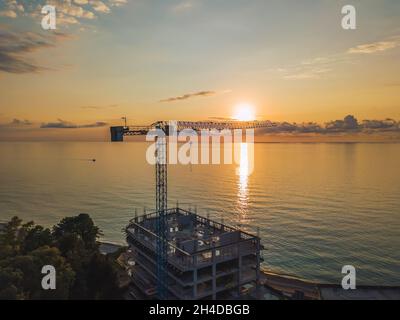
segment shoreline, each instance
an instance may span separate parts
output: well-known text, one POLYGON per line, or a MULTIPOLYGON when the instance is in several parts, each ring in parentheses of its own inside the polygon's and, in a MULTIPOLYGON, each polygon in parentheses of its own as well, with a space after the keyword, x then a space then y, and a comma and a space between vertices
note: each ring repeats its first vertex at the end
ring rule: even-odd
MULTIPOLYGON (((263 293, 255 295, 258 300, 281 299, 293 299, 316 300, 400 300, 400 286, 370 285, 357 285, 357 290, 344 290, 340 284, 327 283, 304 279, 295 275, 287 274, 272 270, 260 269, 260 283, 263 289, 263 293)), ((100 246, 99 249, 103 254, 113 253, 126 246, 106 241, 99 241, 100 246)))
POLYGON ((262 285, 277 291, 287 298, 292 299, 321 300, 400 300, 400 286, 370 285, 357 285, 356 290, 344 290, 340 284, 326 283, 310 280, 300 278, 294 275, 291 275, 279 273, 269 270, 261 270, 261 280, 262 285))

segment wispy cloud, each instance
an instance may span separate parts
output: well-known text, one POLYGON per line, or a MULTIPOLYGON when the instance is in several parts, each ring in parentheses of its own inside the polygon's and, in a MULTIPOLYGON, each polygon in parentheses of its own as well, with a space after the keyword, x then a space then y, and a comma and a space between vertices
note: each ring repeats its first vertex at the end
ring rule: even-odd
POLYGON ((348 50, 348 53, 353 54, 370 54, 384 51, 395 48, 399 46, 400 46, 400 41, 396 39, 389 41, 382 41, 365 44, 359 45, 348 50))
POLYGON ((196 97, 207 97, 216 95, 218 93, 215 91, 199 91, 199 92, 184 94, 184 95, 172 97, 160 100, 159 102, 171 102, 185 100, 196 97))
POLYGON ((79 108, 83 109, 87 109, 96 110, 104 109, 115 108, 119 106, 118 104, 112 104, 110 105, 105 105, 101 106, 93 105, 82 106, 79 108))
POLYGON ((21 32, 17 33, 9 30, 0 28, 0 71, 11 73, 33 73, 48 69, 38 65, 28 59, 27 55, 34 51, 55 46, 58 41, 68 38, 69 36, 65 34, 57 32, 45 37, 37 33, 29 32, 21 32))
POLYGON ((173 9, 174 12, 179 13, 192 9, 194 5, 192 1, 184 1, 174 6, 173 9))
POLYGON ((321 79, 333 70, 338 64, 345 63, 349 63, 351 60, 348 55, 344 54, 333 54, 333 55, 322 57, 317 57, 303 61, 298 64, 290 65, 286 67, 282 68, 277 68, 273 70, 281 74, 282 78, 290 80, 317 79, 321 79))
POLYGON ((339 53, 324 57, 318 57, 300 62, 300 63, 284 67, 277 68, 271 70, 279 73, 284 79, 293 80, 316 79, 321 79, 335 69, 339 64, 348 63, 354 63, 357 54, 371 54, 388 50, 400 46, 400 36, 395 36, 382 41, 359 45, 349 49, 345 52, 339 53))
POLYGON ((207 119, 211 120, 222 121, 232 121, 232 118, 226 117, 210 117, 207 119))
POLYGON ((28 54, 41 49, 55 47, 56 43, 62 40, 69 38, 69 36, 65 34, 56 32, 49 36, 45 37, 37 33, 29 32, 20 32, 18 33, 10 31, 6 29, 0 29, 0 71, 12 73, 32 73, 44 70, 48 68, 37 65, 27 57, 28 54))
POLYGON ((302 79, 319 79, 323 76, 322 75, 332 70, 328 68, 300 68, 297 70, 293 70, 289 72, 291 73, 284 74, 283 77, 285 79, 301 80, 302 79))
POLYGON ((66 129, 87 128, 92 128, 103 127, 107 125, 107 123, 105 122, 99 121, 94 123, 84 124, 76 124, 72 122, 61 120, 63 119, 59 119, 55 122, 50 122, 41 124, 40 128, 47 128, 66 129))

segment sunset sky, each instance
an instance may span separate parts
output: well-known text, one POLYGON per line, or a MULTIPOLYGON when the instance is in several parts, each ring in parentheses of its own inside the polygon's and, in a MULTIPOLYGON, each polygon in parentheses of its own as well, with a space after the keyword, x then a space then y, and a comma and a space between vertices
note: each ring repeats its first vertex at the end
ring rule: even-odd
POLYGON ((276 121, 324 123, 350 114, 360 119, 400 119, 400 0, 333 1, 329 0, 123 0, 74 0, 38 1, 0 0, 0 136, 10 139, 28 134, 35 137, 72 135, 64 127, 76 127, 74 135, 84 132, 89 136, 101 127, 104 133, 109 125, 122 123, 121 116, 127 116, 130 123, 146 124, 158 120, 201 120, 230 118, 235 116, 237 104, 250 105, 257 119, 266 119, 276 121), (40 7, 46 4, 55 4, 57 12, 57 31, 42 30, 40 7), (357 30, 343 30, 341 26, 341 7, 347 4, 355 5, 357 12, 357 30))

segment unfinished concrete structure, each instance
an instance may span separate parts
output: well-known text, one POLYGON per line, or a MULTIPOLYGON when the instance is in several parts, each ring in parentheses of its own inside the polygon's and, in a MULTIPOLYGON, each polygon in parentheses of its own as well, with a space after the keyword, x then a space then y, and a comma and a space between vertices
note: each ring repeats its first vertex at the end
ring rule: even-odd
MULTIPOLYGON (((167 216, 168 236, 167 299, 227 299, 238 298, 251 285, 255 287, 259 282, 260 262, 260 238, 209 219, 179 208, 168 209, 167 216)), ((157 213, 153 213, 134 218, 126 228, 127 239, 132 257, 135 262, 131 269, 131 275, 136 286, 147 296, 153 296, 156 292, 156 248, 157 238, 156 231, 157 213)))

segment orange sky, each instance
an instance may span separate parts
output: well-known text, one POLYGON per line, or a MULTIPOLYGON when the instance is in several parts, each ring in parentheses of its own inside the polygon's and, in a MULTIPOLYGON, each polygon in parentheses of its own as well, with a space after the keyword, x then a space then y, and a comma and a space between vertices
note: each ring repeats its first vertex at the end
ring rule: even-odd
POLYGON ((41 30, 37 7, 25 7, 22 15, 17 7, 0 5, 0 35, 4 40, 0 45, 0 139, 23 139, 24 134, 30 135, 25 139, 39 138, 79 139, 76 132, 101 140, 107 128, 96 128, 96 123, 121 124, 121 116, 127 116, 130 123, 148 124, 158 120, 205 120, 215 118, 232 118, 237 112, 237 104, 249 104, 256 118, 277 121, 302 122, 314 121, 322 124, 352 114, 359 120, 393 118, 400 121, 400 24, 398 19, 400 8, 399 1, 355 1, 358 25, 356 30, 342 30, 341 25, 341 13, 342 1, 313 4, 308 1, 278 2, 253 1, 249 3, 238 1, 120 1, 106 0, 101 8, 58 0, 53 0, 58 12, 57 32, 41 30), (44 123, 55 123, 66 122, 79 126, 92 126, 84 130, 57 128, 51 130, 38 128, 44 123), (14 118, 29 123, 29 130, 18 125, 11 125, 14 118))

